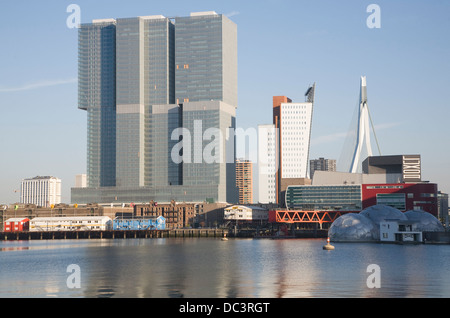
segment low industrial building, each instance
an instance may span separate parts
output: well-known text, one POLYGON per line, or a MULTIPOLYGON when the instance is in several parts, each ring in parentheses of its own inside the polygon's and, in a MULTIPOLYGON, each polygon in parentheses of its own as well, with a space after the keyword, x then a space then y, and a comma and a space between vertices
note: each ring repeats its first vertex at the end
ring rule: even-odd
POLYGON ((136 218, 134 217, 130 218, 116 217, 113 221, 113 229, 116 230, 165 230, 165 226, 166 222, 165 218, 161 216, 156 217, 146 217, 136 218))
POLYGON ((11 218, 7 219, 4 223, 3 231, 6 232, 14 232, 27 231, 29 228, 29 221, 31 221, 27 218, 17 217, 19 218, 11 218))
POLYGON ((267 223, 269 218, 269 211, 264 208, 256 206, 250 206, 234 205, 224 209, 224 221, 226 222, 228 221, 246 223, 267 223))
POLYGON ((29 231, 32 232, 36 231, 40 232, 45 231, 92 231, 113 230, 113 223, 110 217, 104 216, 80 216, 78 217, 39 217, 31 219, 30 222, 29 231))
POLYGON ((190 227, 214 227, 223 223, 224 208, 230 205, 226 203, 220 203, 198 202, 194 203, 190 202, 177 202, 173 201, 169 203, 162 203, 151 201, 150 203, 134 205, 134 217, 154 217, 163 216, 166 221, 166 229, 174 229, 190 227))

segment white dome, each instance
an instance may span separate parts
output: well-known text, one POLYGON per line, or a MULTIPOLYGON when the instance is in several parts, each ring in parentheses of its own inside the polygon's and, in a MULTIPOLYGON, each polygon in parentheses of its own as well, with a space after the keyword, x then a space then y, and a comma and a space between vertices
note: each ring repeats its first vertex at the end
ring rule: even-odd
POLYGON ((386 219, 390 219, 407 220, 407 218, 404 214, 404 213, 397 209, 389 206, 383 205, 375 205, 370 207, 369 207, 361 211, 360 214, 365 216, 372 220, 378 228, 379 227, 380 223, 386 219))
POLYGON ((411 210, 404 213, 408 220, 417 222, 415 226, 418 231, 427 231, 431 232, 440 231, 444 231, 444 228, 440 222, 436 217, 429 213, 422 210, 411 210))
POLYGON ((370 219, 363 215, 354 213, 349 213, 341 216, 336 219, 332 224, 328 232, 331 241, 372 241, 376 240, 377 236, 377 229, 374 223, 370 219))

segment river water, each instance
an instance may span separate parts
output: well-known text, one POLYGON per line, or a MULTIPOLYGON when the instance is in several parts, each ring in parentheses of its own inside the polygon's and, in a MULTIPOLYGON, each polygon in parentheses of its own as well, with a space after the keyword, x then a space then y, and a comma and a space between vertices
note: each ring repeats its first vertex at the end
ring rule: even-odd
POLYGON ((274 298, 323 297, 434 297, 450 297, 450 245, 408 245, 361 243, 333 243, 335 249, 331 251, 322 250, 322 246, 326 243, 323 239, 290 239, 282 240, 260 239, 230 239, 226 241, 216 238, 163 238, 155 239, 58 240, 40 241, 0 241, 0 297, 32 297, 89 298, 99 297, 168 298, 180 297, 193 298, 274 298))

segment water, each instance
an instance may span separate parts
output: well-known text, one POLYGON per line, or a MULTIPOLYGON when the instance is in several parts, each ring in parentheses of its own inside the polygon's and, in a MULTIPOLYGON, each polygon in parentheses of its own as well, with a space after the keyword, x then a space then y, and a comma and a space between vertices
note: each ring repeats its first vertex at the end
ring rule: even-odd
POLYGON ((270 298, 329 297, 450 297, 450 245, 400 245, 360 243, 333 243, 335 250, 327 252, 321 248, 326 243, 321 239, 256 240, 250 239, 230 239, 226 242, 216 238, 167 238, 161 239, 70 240, 53 241, 18 241, 0 242, 0 297, 59 297, 64 298, 81 297, 127 297, 168 298, 178 297, 199 298, 270 298), (74 273, 66 270, 70 264, 78 264, 80 271, 80 288, 69 288, 68 279, 74 273), (367 281, 372 272, 367 271, 369 264, 378 264, 380 288, 368 288, 367 281))

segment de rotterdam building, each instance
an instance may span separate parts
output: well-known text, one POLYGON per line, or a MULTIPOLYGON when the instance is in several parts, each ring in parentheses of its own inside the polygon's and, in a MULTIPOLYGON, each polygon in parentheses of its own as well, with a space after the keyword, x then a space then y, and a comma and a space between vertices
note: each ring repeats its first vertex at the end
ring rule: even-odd
POLYGON ((237 25, 223 15, 212 11, 192 13, 188 16, 172 18, 158 15, 96 20, 79 27, 79 81, 78 108, 87 112, 87 188, 71 188, 71 203, 110 203, 159 201, 168 203, 172 200, 196 202, 208 200, 218 202, 237 202, 237 195, 233 146, 223 146, 235 143, 226 131, 235 128, 237 101, 237 25), (214 148, 212 161, 202 157, 210 148, 214 148), (208 134, 212 128, 221 134, 208 134), (197 160, 173 160, 180 157, 184 159, 193 158, 197 160))

